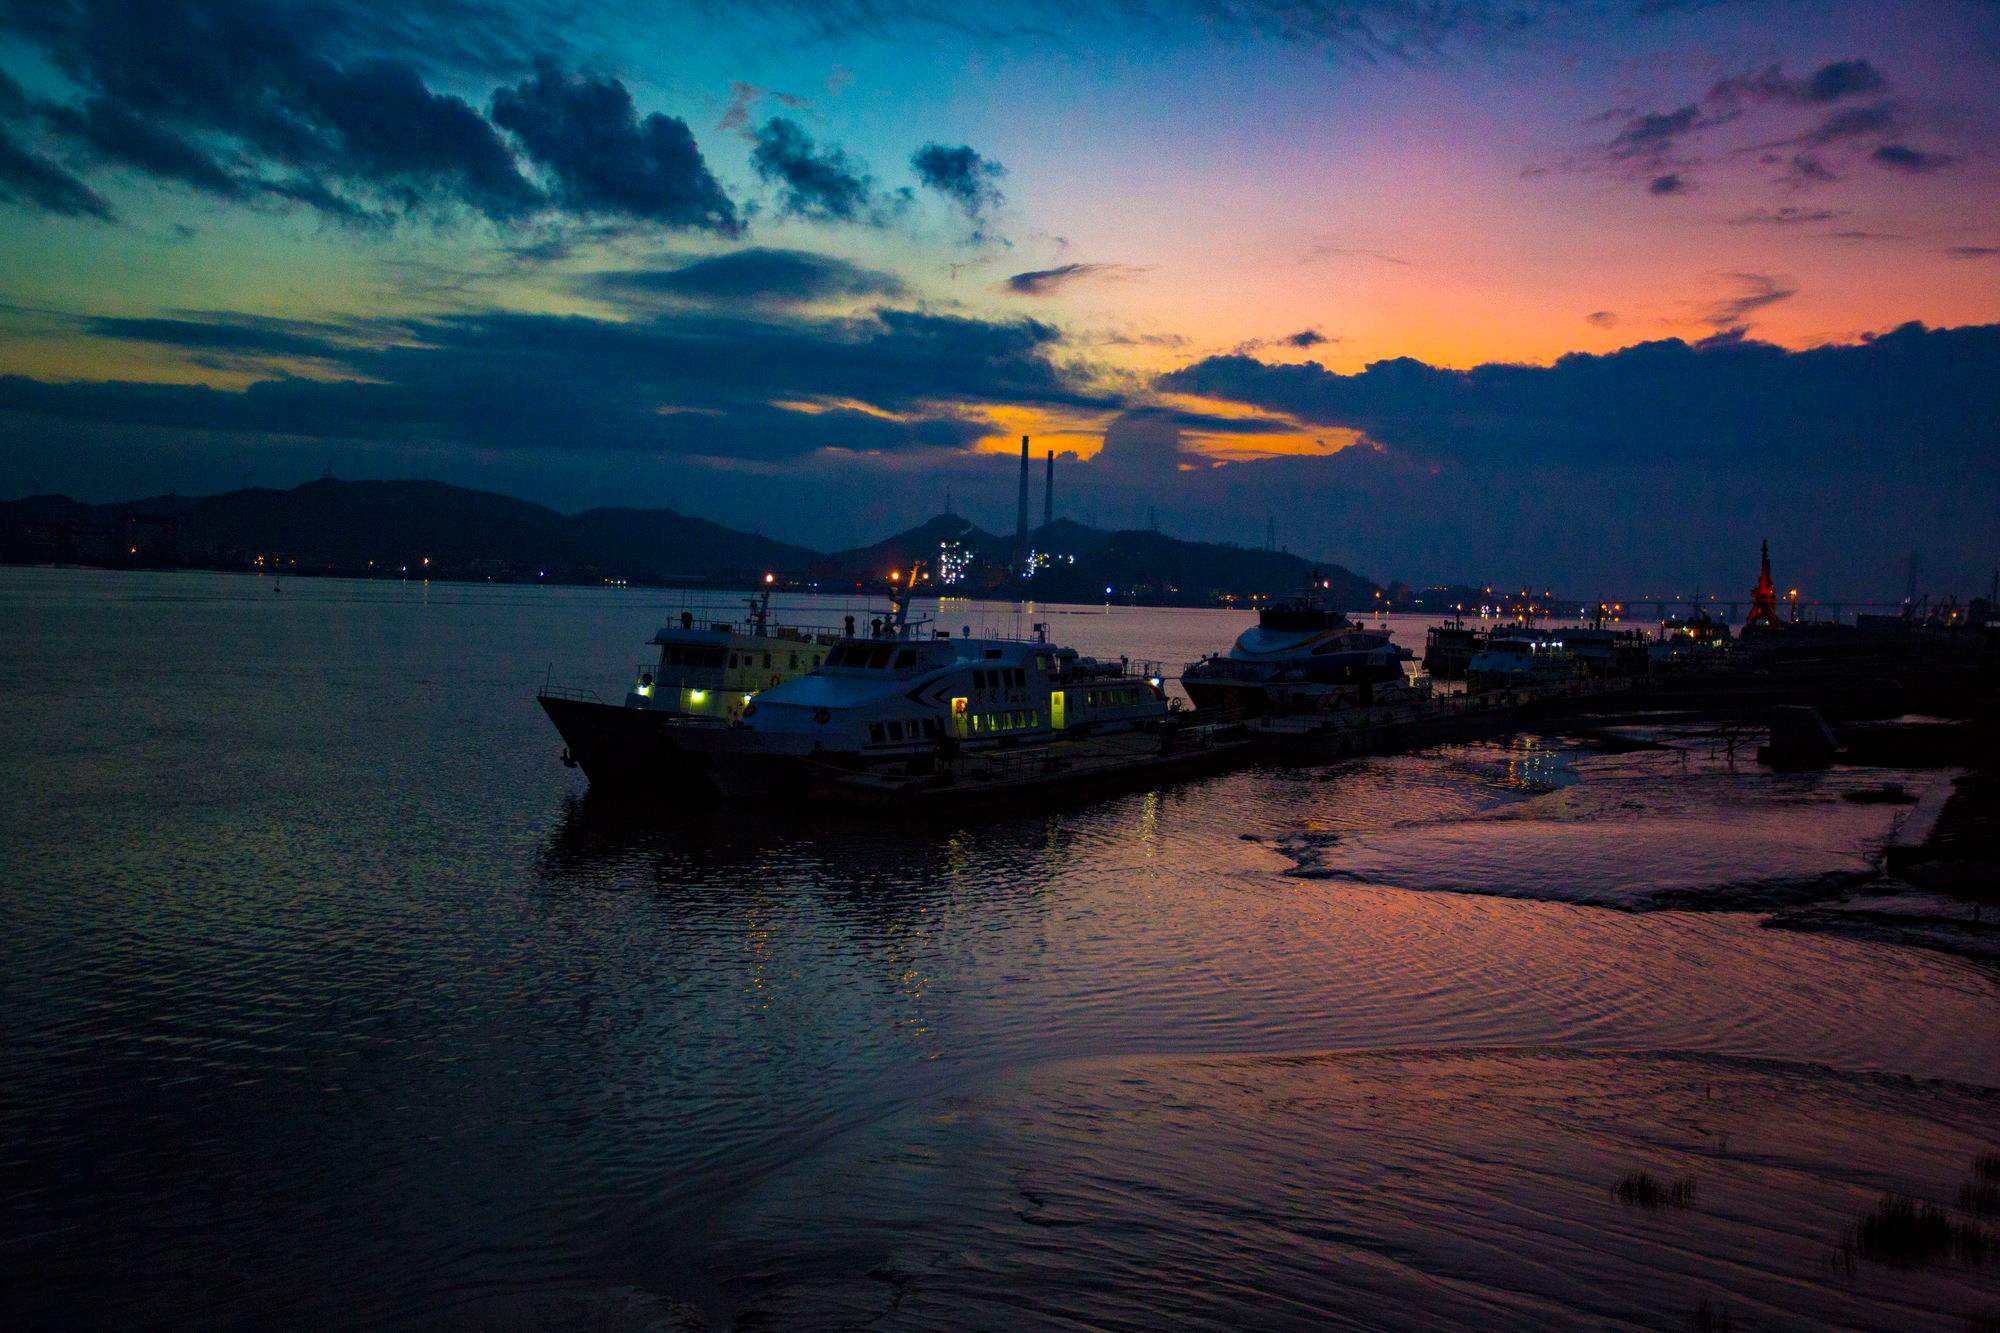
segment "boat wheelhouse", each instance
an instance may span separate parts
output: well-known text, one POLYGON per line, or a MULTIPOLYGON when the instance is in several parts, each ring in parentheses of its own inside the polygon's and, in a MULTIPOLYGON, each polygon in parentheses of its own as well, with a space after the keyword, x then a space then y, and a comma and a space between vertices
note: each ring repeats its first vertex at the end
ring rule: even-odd
POLYGON ((1485 637, 1468 664, 1468 682, 1485 689, 1575 679, 1579 672, 1579 662, 1567 639, 1569 631, 1558 628, 1544 628, 1526 624, 1511 624, 1494 627, 1485 637))
POLYGON ((1387 631, 1360 627, 1344 614, 1308 596, 1263 608, 1257 625, 1241 634, 1226 655, 1211 654, 1184 667, 1181 684, 1198 709, 1211 709, 1232 717, 1317 711, 1407 701, 1425 694, 1429 681, 1413 682, 1404 665, 1413 655, 1395 644, 1387 631))
MULTIPOLYGON (((658 649, 656 661, 639 666, 621 704, 607 703, 593 691, 546 684, 537 699, 565 741, 564 762, 582 768, 594 785, 646 782, 672 787, 700 781, 705 762, 677 742, 690 729, 724 727, 737 720, 760 691, 819 669, 834 646, 856 633, 856 616, 848 613, 839 627, 774 621, 768 591, 748 600, 746 612, 734 617, 718 616, 708 607, 682 609, 676 622, 659 628, 648 644, 658 649)), ((886 622, 878 614, 870 624, 877 629, 886 622)))
POLYGON ((879 636, 843 640, 832 645, 820 669, 760 693, 730 727, 687 734, 683 743, 707 756, 714 784, 730 795, 760 795, 799 788, 814 768, 852 769, 891 764, 918 771, 966 752, 1048 744, 1063 739, 1145 727, 1161 720, 1171 711, 1156 665, 1100 661, 1048 643, 1044 625, 1033 640, 920 635, 921 627, 907 624, 907 600, 879 636))
POLYGON ((1479 644, 1481 636, 1477 628, 1465 625, 1461 618, 1434 626, 1427 631, 1425 652, 1422 661, 1424 671, 1434 679, 1456 681, 1466 679, 1472 656, 1479 644))
POLYGON ((1696 607, 1688 614, 1672 616, 1662 622, 1657 638, 1648 645, 1650 664, 1655 667, 1682 667, 1711 661, 1728 649, 1733 641, 1726 623, 1708 612, 1700 603, 1700 593, 1696 592, 1696 607))

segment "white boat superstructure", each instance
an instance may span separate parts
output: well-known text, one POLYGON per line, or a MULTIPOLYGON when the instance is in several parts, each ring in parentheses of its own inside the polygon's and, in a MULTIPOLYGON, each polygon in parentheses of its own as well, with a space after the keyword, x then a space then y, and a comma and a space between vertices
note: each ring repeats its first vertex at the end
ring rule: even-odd
POLYGON ((708 756, 711 778, 723 791, 738 795, 761 794, 798 785, 808 765, 854 768, 882 764, 926 766, 965 752, 1046 744, 1068 737, 1144 727, 1171 711, 1157 667, 1128 661, 1101 662, 1047 642, 1045 626, 1033 640, 922 635, 923 625, 908 625, 906 597, 878 635, 843 639, 831 645, 818 670, 758 693, 731 726, 689 734, 681 743, 708 756))
POLYGON ((1572 678, 1578 674, 1578 663, 1562 629, 1521 624, 1496 626, 1472 654, 1468 669, 1469 680, 1486 686, 1535 683, 1572 678))
POLYGON ((1346 614, 1309 596, 1263 608, 1257 624, 1241 633, 1226 655, 1211 655, 1184 667, 1181 683, 1198 709, 1218 711, 1232 717, 1279 713, 1315 712, 1407 701, 1428 694, 1428 678, 1413 678, 1405 666, 1414 655, 1395 644, 1388 632, 1355 624, 1346 614))

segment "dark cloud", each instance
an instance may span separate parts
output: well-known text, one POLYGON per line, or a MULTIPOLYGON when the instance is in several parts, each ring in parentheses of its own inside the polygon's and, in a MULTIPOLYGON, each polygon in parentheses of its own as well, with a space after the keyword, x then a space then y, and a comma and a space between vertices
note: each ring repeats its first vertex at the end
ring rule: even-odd
POLYGON ((665 296, 694 301, 753 306, 793 306, 846 298, 900 296, 904 286, 895 276, 833 257, 788 249, 752 248, 694 260, 675 268, 596 274, 591 283, 608 294, 665 296))
POLYGON ((1788 287, 1770 275, 1754 273, 1735 273, 1727 275, 1737 287, 1736 292, 1707 306, 1702 316, 1703 321, 1719 331, 1738 331, 1751 314, 1796 296, 1796 289, 1788 287))
POLYGON ((1389 447, 1422 457, 1476 460, 1495 465, 1729 464, 1801 468, 1818 476, 1842 467, 1891 472, 1905 467, 1938 468, 1991 453, 1986 424, 2000 414, 2000 324, 1940 331, 1913 324, 1862 342, 1795 352, 1736 336, 1691 345, 1678 339, 1644 343, 1603 355, 1569 354, 1547 367, 1489 364, 1461 372, 1405 358, 1374 363, 1356 374, 1338 374, 1313 363, 1276 365, 1241 357, 1209 358, 1161 378, 1162 389, 1207 395, 1320 424, 1354 428, 1389 447))
POLYGON ((103 161, 135 168, 156 178, 181 183, 221 197, 235 198, 244 194, 243 182, 223 168, 209 153, 155 121, 142 119, 106 97, 92 97, 79 108, 57 106, 48 108, 44 115, 55 129, 79 143, 103 161))
POLYGON ((1236 345, 1232 350, 1236 355, 1246 355, 1271 348, 1303 350, 1340 341, 1336 338, 1331 338, 1316 329, 1311 328, 1280 336, 1247 340, 1236 345))
POLYGON ((985 158, 968 146, 953 147, 934 142, 925 144, 911 157, 911 165, 922 184, 945 195, 961 210, 972 225, 975 240, 983 239, 992 212, 999 207, 1003 198, 997 183, 1005 172, 1001 164, 985 158))
POLYGON ((1668 173, 1654 177, 1648 184, 1648 193, 1657 196, 1662 196, 1685 193, 1691 188, 1689 184, 1680 173, 1668 173))
POLYGON ((0 382, 0 411, 112 426, 351 440, 406 441, 477 450, 636 451, 662 455, 772 459, 825 448, 855 450, 960 447, 992 430, 981 408, 1001 404, 1104 410, 1121 401, 1095 384, 1089 369, 1054 359, 1062 341, 1055 328, 1032 320, 994 322, 884 308, 851 318, 739 318, 679 310, 629 322, 498 313, 335 327, 219 316, 95 320, 89 330, 101 336, 180 348, 193 360, 310 356, 339 379, 272 376, 239 391, 198 386, 101 382, 48 383, 17 376, 0 382))
POLYGON ((255 356, 323 358, 337 356, 347 345, 330 326, 315 323, 231 315, 211 315, 198 318, 162 318, 91 317, 83 322, 83 332, 96 337, 174 347, 192 351, 229 353, 255 356))
POLYGON ((1879 70, 1865 59, 1848 59, 1823 65, 1801 81, 1784 76, 1779 65, 1772 64, 1760 71, 1721 81, 1711 88, 1709 96, 1713 99, 1777 100, 1803 104, 1823 104, 1880 90, 1886 83, 1879 70))
POLYGON ((1780 182, 1796 188, 1803 189, 1813 185, 1829 183, 1839 179, 1817 156, 1802 153, 1793 155, 1790 159, 1786 173, 1780 178, 1780 182))
POLYGON ((20 86, 4 69, 0 69, 0 120, 18 119, 26 115, 28 110, 28 99, 20 86))
POLYGON ((1321 244, 1310 248, 1302 258, 1302 262, 1311 262, 1325 258, 1346 257, 1365 258, 1397 266, 1408 266, 1409 261, 1391 254, 1375 250, 1321 244))
POLYGON ((1920 150, 1898 143, 1879 146, 1871 155, 1871 160, 1886 168, 1908 174, 1927 174, 1955 165, 1959 160, 1956 156, 1920 150))
POLYGON ((68 171, 49 159, 16 142, 6 130, 0 128, 0 198, 22 206, 60 215, 90 217, 102 221, 113 221, 113 211, 109 202, 68 171))
POLYGON ((1131 266, 1119 264, 1074 262, 1048 269, 1019 272, 1008 277, 1001 286, 1008 294, 1026 296, 1043 296, 1052 295, 1076 283, 1095 278, 1115 278, 1127 276, 1136 271, 1131 266))
POLYGON ((2000 246, 1972 245, 1960 245, 1947 248, 1946 253, 1953 258, 1964 259, 1979 259, 2000 256, 2000 246))
POLYGON ((1800 142, 1817 147, 1855 138, 1892 132, 1897 124, 1895 108, 1886 102, 1865 106, 1844 108, 1831 113, 1815 128, 1802 137, 1800 142))
POLYGON ((1592 311, 1584 317, 1587 322, 1597 327, 1607 329, 1615 327, 1618 322, 1618 317, 1615 312, 1607 310, 1592 311))
POLYGON ((1844 210, 1810 209, 1793 206, 1783 206, 1776 209, 1761 208, 1729 219, 1729 224, 1735 226, 1792 226, 1824 222, 1846 215, 1844 210))
POLYGON ((774 117, 755 133, 752 162, 760 177, 779 186, 781 212, 815 221, 878 222, 882 221, 872 179, 840 149, 831 145, 822 151, 800 124, 786 117, 774 117))
POLYGON ((705 163, 686 122, 657 112, 640 119, 628 91, 617 79, 567 75, 544 59, 531 79, 495 92, 492 104, 493 121, 516 136, 529 156, 554 177, 556 199, 577 213, 626 216, 668 226, 737 234, 742 228, 737 209, 705 163))
MULTIPOLYGON (((449 204, 469 206, 493 218, 512 217, 540 202, 491 125, 461 98, 432 92, 409 61, 373 55, 338 60, 319 48, 366 26, 358 10, 336 3, 279 7, 256 0, 0 0, 18 37, 39 47, 57 69, 104 106, 77 111, 80 127, 100 126, 105 143, 129 165, 174 164, 173 180, 215 182, 191 157, 210 150, 194 140, 213 139, 229 144, 266 174, 311 181, 316 189, 295 191, 341 201, 332 211, 351 214, 356 191, 379 207, 406 212, 449 204), (158 132, 146 143, 131 132, 134 120, 158 132)), ((380 32, 410 31, 420 18, 385 22, 380 32)), ((439 6, 415 6, 433 17, 439 6)))
POLYGON ((1875 91, 1884 86, 1885 81, 1879 71, 1866 59, 1850 59, 1827 64, 1819 69, 1806 81, 1803 99, 1810 102, 1828 102, 1851 96, 1875 91))
POLYGON ((1614 160, 1653 163, 1665 160, 1676 148, 1683 137, 1706 124, 1698 107, 1691 103, 1673 111, 1637 114, 1628 118, 1622 128, 1604 147, 1605 153, 1614 160))

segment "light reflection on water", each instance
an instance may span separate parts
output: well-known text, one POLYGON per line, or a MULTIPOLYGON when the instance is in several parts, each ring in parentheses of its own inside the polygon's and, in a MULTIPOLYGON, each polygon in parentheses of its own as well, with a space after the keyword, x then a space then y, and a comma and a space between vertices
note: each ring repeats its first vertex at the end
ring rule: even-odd
MULTIPOLYGON (((1985 1103, 1973 1092, 1923 1093, 1863 1071, 1988 1083, 2000 1062, 1991 979, 1948 959, 1762 929, 1745 914, 1610 912, 1563 903, 1563 887, 1726 881, 1745 848, 1741 822, 1798 834, 1773 872, 1790 878, 1845 863, 1878 813, 1700 755, 1617 754, 1529 739, 1303 771, 1254 770, 1051 815, 966 824, 877 826, 781 811, 616 811, 586 797, 530 697, 547 669, 617 687, 660 615, 654 601, 598 592, 289 582, 281 599, 247 578, 0 572, 0 759, 22 778, 0 796, 6 919, 0 985, 9 1027, 0 1110, 9 1153, 8 1254, 47 1273, 51 1305, 109 1316, 164 1310, 509 1321, 545 1306, 621 1321, 689 1301, 715 1317, 898 1297, 911 1323, 1033 1283, 1033 1305, 1111 1321, 1260 1310, 1284 1288, 1316 1315, 1391 1299, 1416 1322, 1508 1312, 1463 1251, 1519 1248, 1521 1214, 1470 1203, 1444 1229, 1403 1208, 1391 1180, 1488 1195, 1537 1188, 1530 1113, 1454 1117, 1442 1138, 1358 1120, 1344 1092, 1326 1120, 1285 1097, 1326 1098, 1321 1072, 1282 1097, 1217 1057, 1260 1053, 1512 1050, 1498 1065, 1380 1064, 1380 1105, 1435 1108, 1441 1083, 1512 1106, 1552 1067, 1604 1110, 1578 1133, 1576 1188, 1681 1111, 1652 1052, 1825 1064, 1827 1072, 1755 1076, 1742 1104, 1779 1109, 1796 1095, 1887 1143, 1867 1180, 1927 1182, 1961 1154, 1985 1103), (1311 1275, 1272 1257, 1305 1226, 1342 1231, 1354 1251, 1311 1275), (983 1286, 960 1261, 920 1262, 886 1233, 905 1221, 986 1264, 983 1286), (1290 1211, 1293 1174, 1314 1172, 1354 1210, 1307 1223, 1290 1211), (1022 1175, 1071 1225, 989 1219, 1022 1175), (1187 1176, 1238 1191, 1232 1213, 1161 1201, 1187 1176), (1185 1279, 1117 1288, 1096 1275, 1153 1262, 1185 1279), (1362 1260, 1387 1248, 1411 1283, 1377 1280, 1362 1260), (1494 849, 1476 864, 1451 840, 1470 828, 1494 849), (1549 1049, 1631 1062, 1534 1064, 1549 1049), (1254 1164, 1238 1179, 1208 1167, 1236 1156, 1254 1164), (960 1164, 934 1195, 939 1153, 960 1164), (1220 1304, 1178 1305, 1197 1286, 1220 1304)), ((1245 616, 1133 611, 1055 621, 1087 651, 1180 660, 1225 647, 1245 616)), ((1801 1237, 1770 1249, 1771 1283, 1723 1283, 1729 1299, 1798 1312, 1830 1278, 1797 1268, 1801 1237)), ((1765 1212, 1844 1176, 1836 1148, 1815 1142, 1754 1183, 1765 1212)), ((1685 1236, 1621 1225, 1610 1243, 1627 1281, 1671 1285, 1685 1236)), ((1603 1316, 1582 1279, 1535 1287, 1538 1317, 1603 1316)), ((1552 1267, 1605 1216, 1546 1226, 1552 1267)), ((1912 1282, 1897 1301, 1948 1309, 1964 1284, 1912 1282)))

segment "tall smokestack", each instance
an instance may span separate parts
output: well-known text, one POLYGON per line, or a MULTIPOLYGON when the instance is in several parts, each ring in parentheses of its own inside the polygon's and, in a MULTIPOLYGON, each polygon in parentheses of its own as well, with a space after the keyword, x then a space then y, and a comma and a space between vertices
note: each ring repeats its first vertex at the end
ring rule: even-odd
POLYGON ((1030 436, 1022 435, 1017 512, 1017 526, 1014 556, 1014 565, 1017 573, 1025 567, 1028 549, 1029 464, 1030 446, 1030 436))
POLYGON ((1046 469, 1044 515, 1043 528, 1048 528, 1053 522, 1053 493, 1055 454, 1051 448, 1046 455, 1046 469))

